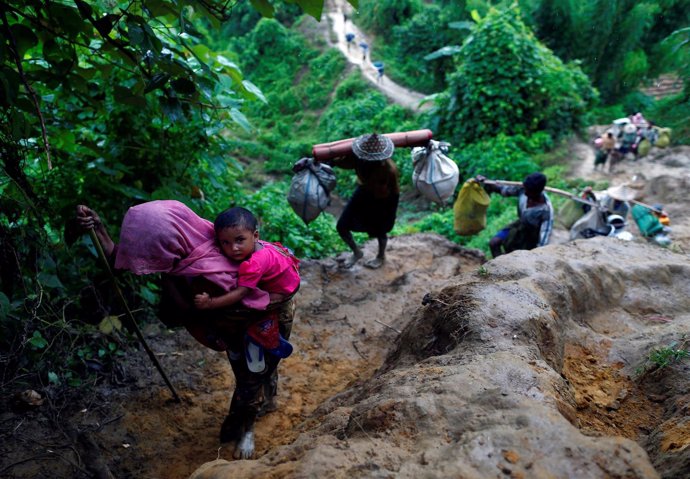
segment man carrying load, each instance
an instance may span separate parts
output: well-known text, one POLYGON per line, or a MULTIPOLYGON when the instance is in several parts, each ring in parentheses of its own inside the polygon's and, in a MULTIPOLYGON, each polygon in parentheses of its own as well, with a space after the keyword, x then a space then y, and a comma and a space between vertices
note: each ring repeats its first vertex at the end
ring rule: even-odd
POLYGON ((547 180, 545 175, 537 172, 529 175, 524 179, 521 186, 501 185, 490 182, 484 177, 480 175, 476 176, 477 181, 483 184, 485 190, 489 193, 498 193, 505 197, 518 196, 518 215, 519 219, 501 230, 490 240, 489 245, 493 258, 516 250, 528 250, 548 244, 553 224, 553 208, 549 199, 544 190, 547 180))

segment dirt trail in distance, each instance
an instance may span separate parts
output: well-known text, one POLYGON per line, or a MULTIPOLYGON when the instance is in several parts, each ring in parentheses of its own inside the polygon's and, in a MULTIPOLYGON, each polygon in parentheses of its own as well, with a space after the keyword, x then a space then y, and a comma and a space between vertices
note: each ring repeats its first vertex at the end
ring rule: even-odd
POLYGON ((351 21, 353 8, 346 0, 328 0, 325 5, 330 26, 337 40, 333 43, 330 32, 326 32, 326 39, 331 46, 339 49, 350 63, 360 68, 363 74, 370 82, 390 99, 404 107, 416 111, 421 111, 431 108, 431 103, 420 104, 426 96, 406 88, 394 82, 385 74, 379 80, 376 69, 372 63, 372 53, 375 60, 377 54, 371 50, 371 41, 351 21), (363 41, 369 45, 369 51, 364 59, 359 43, 363 41), (349 49, 345 36, 347 32, 355 34, 355 38, 349 49))

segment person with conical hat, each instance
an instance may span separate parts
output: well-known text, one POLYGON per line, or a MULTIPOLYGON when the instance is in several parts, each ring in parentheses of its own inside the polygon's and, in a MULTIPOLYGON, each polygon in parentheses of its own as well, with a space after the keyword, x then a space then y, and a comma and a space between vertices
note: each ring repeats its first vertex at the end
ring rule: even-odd
POLYGON ((626 220, 630 209, 630 201, 637 199, 640 193, 639 189, 634 188, 631 184, 622 184, 608 188, 600 200, 600 204, 611 214, 619 215, 626 220))
POLYGON ((363 252, 354 240, 352 232, 364 232, 378 240, 378 255, 363 265, 373 269, 381 267, 385 260, 385 252, 388 240, 387 235, 392 229, 395 222, 399 197, 399 174, 396 166, 391 158, 395 149, 392 140, 385 136, 374 133, 360 136, 355 139, 352 145, 354 157, 338 158, 328 161, 334 166, 355 170, 358 185, 337 223, 337 232, 352 251, 352 256, 345 261, 343 267, 350 268, 363 257, 363 252))

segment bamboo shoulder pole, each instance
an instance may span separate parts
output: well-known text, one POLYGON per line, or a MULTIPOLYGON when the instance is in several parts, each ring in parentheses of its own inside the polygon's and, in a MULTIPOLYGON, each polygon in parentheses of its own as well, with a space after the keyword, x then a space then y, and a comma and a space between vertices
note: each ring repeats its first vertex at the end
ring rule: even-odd
MULTIPOLYGON (((570 198, 575 201, 592 206, 601 207, 601 205, 583 198, 581 198, 574 194, 560 189, 549 187, 545 187, 544 189, 549 192, 570 198)), ((497 180, 487 180, 483 183, 490 184, 512 186, 522 186, 522 183, 517 181, 497 180)), ((629 200, 628 202, 641 206, 655 212, 660 213, 662 212, 652 206, 636 200, 629 200)))

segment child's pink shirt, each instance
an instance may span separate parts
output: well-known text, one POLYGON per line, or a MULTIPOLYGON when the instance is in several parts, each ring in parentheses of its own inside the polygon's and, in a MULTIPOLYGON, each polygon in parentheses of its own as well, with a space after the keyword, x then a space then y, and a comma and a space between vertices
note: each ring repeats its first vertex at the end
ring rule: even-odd
POLYGON ((238 275, 238 286, 255 289, 259 288, 270 293, 276 293, 289 295, 296 291, 300 283, 300 279, 297 269, 297 261, 293 257, 287 256, 279 251, 269 242, 259 241, 264 247, 253 253, 247 260, 240 263, 238 275))

